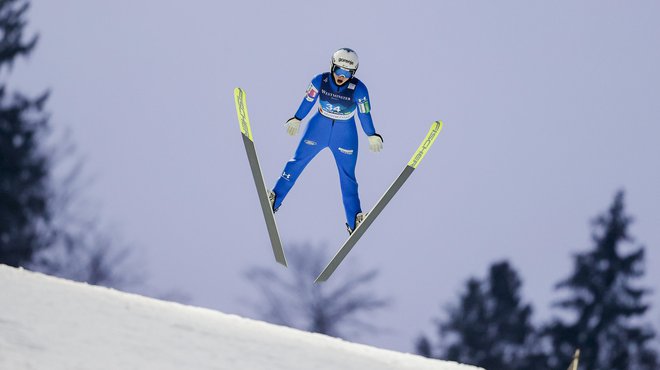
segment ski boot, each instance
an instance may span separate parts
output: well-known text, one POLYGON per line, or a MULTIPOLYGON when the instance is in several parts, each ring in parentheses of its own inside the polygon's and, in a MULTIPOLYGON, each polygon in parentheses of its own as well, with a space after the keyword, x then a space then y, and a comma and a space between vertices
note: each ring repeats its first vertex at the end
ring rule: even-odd
POLYGON ((354 230, 358 228, 359 226, 364 220, 367 217, 368 213, 363 213, 361 212, 357 214, 355 218, 355 229, 351 229, 347 222, 346 224, 347 230, 350 236, 354 231, 354 230))
POLYGON ((268 197, 273 214, 276 213, 279 208, 275 208, 274 205, 277 197, 274 191, 270 190, 268 192, 268 197))

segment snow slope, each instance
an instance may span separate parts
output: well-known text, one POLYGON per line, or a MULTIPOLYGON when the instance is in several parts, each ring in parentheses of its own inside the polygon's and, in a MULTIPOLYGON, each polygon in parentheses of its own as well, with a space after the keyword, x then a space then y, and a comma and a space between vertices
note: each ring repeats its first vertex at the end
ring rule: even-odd
POLYGON ((0 370, 42 369, 57 370, 138 369, 142 370, 191 369, 263 370, 324 369, 386 370, 390 369, 443 370, 478 370, 475 367, 425 358, 351 343, 319 334, 314 334, 205 309, 187 306, 74 282, 0 265, 0 370))

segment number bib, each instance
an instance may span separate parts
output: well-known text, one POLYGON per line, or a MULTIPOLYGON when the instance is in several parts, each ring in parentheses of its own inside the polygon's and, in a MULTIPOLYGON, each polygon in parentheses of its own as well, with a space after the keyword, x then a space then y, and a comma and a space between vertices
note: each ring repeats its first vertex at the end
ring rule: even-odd
POLYGON ((354 116, 356 108, 356 104, 354 100, 354 94, 357 82, 355 78, 347 82, 344 86, 340 87, 339 91, 334 91, 330 73, 324 73, 322 78, 321 87, 319 93, 319 100, 320 106, 319 110, 322 115, 335 120, 348 120, 354 116))

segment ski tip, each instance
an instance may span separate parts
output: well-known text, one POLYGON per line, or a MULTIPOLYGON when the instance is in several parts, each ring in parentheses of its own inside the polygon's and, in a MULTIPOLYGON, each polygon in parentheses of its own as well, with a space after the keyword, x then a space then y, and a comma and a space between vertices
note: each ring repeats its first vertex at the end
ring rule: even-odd
POLYGON ((237 88, 234 88, 234 98, 236 102, 241 101, 239 100, 244 100, 246 95, 245 90, 239 87, 235 87, 237 88))
POLYGON ((242 134, 246 137, 251 141, 253 141, 252 133, 248 114, 247 112, 246 95, 244 90, 238 87, 234 89, 234 97, 238 119, 242 134))
POLYGON ((413 168, 416 168, 424 157, 434 142, 437 137, 443 126, 443 122, 438 120, 433 123, 429 131, 424 140, 411 159, 407 165, 413 168))

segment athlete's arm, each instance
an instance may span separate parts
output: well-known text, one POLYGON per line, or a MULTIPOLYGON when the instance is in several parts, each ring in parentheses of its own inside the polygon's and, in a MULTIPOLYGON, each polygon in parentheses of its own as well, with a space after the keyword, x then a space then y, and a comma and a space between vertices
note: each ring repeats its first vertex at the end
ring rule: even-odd
POLYGON ((307 115, 315 104, 318 99, 319 92, 321 84, 322 73, 313 78, 299 107, 293 118, 295 118, 299 120, 303 120, 307 115))
POLYGON ((357 105, 358 116, 363 130, 367 136, 372 136, 377 135, 376 132, 371 115, 371 105, 367 89, 365 85, 360 81, 357 85, 356 90, 354 96, 355 101, 357 105))

